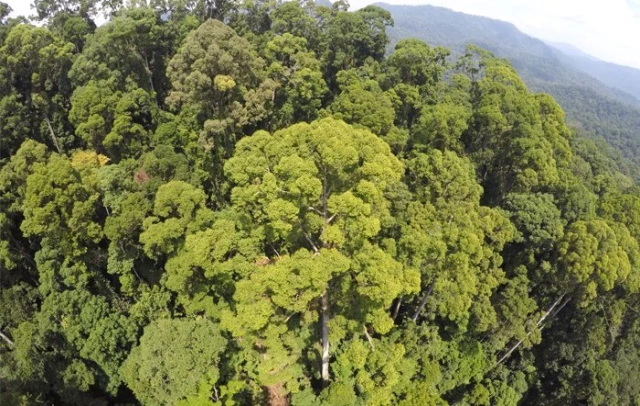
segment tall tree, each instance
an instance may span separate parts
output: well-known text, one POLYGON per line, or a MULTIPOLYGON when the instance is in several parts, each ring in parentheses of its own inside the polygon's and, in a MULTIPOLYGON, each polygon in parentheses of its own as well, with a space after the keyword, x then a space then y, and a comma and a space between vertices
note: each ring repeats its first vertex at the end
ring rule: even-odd
POLYGON ((44 28, 24 24, 20 24, 10 30, 0 50, 0 107, 3 111, 0 120, 2 127, 0 135, 3 139, 0 155, 5 156, 14 152, 26 138, 32 138, 45 143, 55 150, 61 152, 73 145, 72 130, 66 118, 71 88, 67 76, 71 65, 74 46, 63 41, 44 28), (24 126, 24 122, 31 122, 30 126, 24 126))
MULTIPOLYGON (((234 298, 235 315, 225 323, 236 336, 249 334, 265 344, 267 353, 300 357, 300 343, 284 352, 273 336, 280 328, 286 331, 294 327, 289 321, 292 317, 301 322, 302 337, 312 334, 321 338, 320 366, 312 369, 318 371, 324 383, 328 385, 330 378, 331 341, 334 346, 345 339, 362 334, 363 329, 370 335, 386 334, 394 325, 386 309, 398 295, 416 291, 418 280, 417 272, 405 268, 382 249, 376 240, 381 224, 389 220, 389 204, 384 191, 400 180, 402 165, 391 153, 387 144, 366 130, 358 130, 334 119, 326 119, 309 124, 299 124, 271 135, 262 131, 238 142, 238 153, 226 164, 226 171, 236 185, 232 193, 234 205, 246 220, 244 227, 258 239, 268 259, 264 267, 258 266, 238 285, 234 298)), ((279 382, 293 392, 293 380, 279 382)))

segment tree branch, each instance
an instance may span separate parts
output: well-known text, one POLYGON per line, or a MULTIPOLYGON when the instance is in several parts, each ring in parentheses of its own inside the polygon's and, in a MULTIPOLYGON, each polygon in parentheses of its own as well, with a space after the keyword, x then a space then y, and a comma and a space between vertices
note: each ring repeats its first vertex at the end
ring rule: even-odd
POLYGON ((59 153, 61 153, 61 151, 58 143, 57 138, 50 122, 50 121, 46 115, 45 113, 45 118, 44 116, 47 125, 50 132, 50 134, 54 143, 54 145, 59 153))
POLYGON ((392 319, 395 321, 399 313, 400 308, 402 303, 402 297, 401 297, 399 298, 398 298, 393 312, 392 319))
MULTIPOLYGON (((542 316, 537 322, 536 326, 541 331, 543 327, 542 324, 549 315, 555 316, 572 298, 567 298, 557 311, 553 312, 560 302, 566 295, 565 291, 552 305, 542 316)), ((521 339, 504 354, 493 367, 494 368, 502 363, 524 342, 524 339, 521 339)), ((526 334, 525 338, 531 336, 532 330, 526 334)))
POLYGON ((571 297, 568 297, 563 303, 560 307, 557 308, 551 316, 552 318, 556 316, 571 300, 571 297))
POLYGON ((2 338, 11 348, 15 347, 15 345, 13 341, 0 330, 0 338, 2 338))
POLYGON ((310 206, 308 206, 308 209, 313 211, 322 216, 323 216, 323 215, 322 211, 319 210, 314 207, 310 206))
POLYGON ((305 231, 304 235, 307 240, 311 245, 316 255, 319 254, 319 251, 317 247, 307 233, 305 231))
MULTIPOLYGON (((565 297, 566 293, 563 293, 553 304, 545 313, 540 319, 537 324, 537 326, 540 326, 544 321, 553 311, 563 298, 565 297)), ((557 314, 557 312, 553 314, 557 314)), ((569 301, 565 302, 568 303, 568 302, 569 301)), ((565 305, 561 306, 564 307, 564 306, 565 305)))
POLYGON ((434 283, 432 283, 423 297, 419 305, 416 309, 412 318, 412 321, 416 322, 419 315, 422 311, 426 304, 430 295, 431 294, 434 287, 434 283))
POLYGON ((219 396, 217 388, 215 384, 213 386, 213 395, 211 399, 215 402, 219 401, 219 396))
POLYGON ((372 338, 368 332, 368 331, 366 327, 367 326, 363 326, 363 330, 366 337, 373 351, 375 351, 375 346, 372 338))

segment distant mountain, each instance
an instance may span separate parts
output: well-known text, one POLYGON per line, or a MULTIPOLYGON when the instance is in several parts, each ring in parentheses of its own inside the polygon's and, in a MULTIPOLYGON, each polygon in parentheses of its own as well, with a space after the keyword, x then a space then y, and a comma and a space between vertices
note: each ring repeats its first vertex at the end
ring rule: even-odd
POLYGON ((640 101, 640 70, 633 68, 603 61, 578 50, 578 53, 569 53, 565 50, 554 45, 558 59, 577 70, 581 71, 597 79, 608 86, 615 88, 630 94, 640 101))
POLYGON ((332 3, 331 0, 315 0, 315 4, 319 6, 323 6, 331 8, 332 7, 332 3))
POLYGON ((589 58, 595 60, 599 60, 599 59, 586 53, 580 49, 572 45, 560 42, 544 41, 553 48, 560 51, 567 56, 578 57, 582 57, 589 58))
POLYGON ((442 7, 392 5, 380 3, 375 4, 391 12, 395 23, 388 31, 392 47, 402 38, 420 38, 432 46, 441 45, 451 49, 454 55, 461 55, 468 44, 477 45, 509 60, 532 91, 546 92, 554 96, 566 112, 569 123, 592 137, 603 138, 628 158, 640 164, 640 103, 632 94, 636 85, 640 87, 640 77, 633 79, 630 72, 628 77, 635 84, 614 88, 610 79, 607 85, 586 70, 597 70, 592 66, 614 65, 592 59, 575 48, 570 56, 558 47, 553 47, 520 31, 512 24, 498 20, 456 12, 442 7))

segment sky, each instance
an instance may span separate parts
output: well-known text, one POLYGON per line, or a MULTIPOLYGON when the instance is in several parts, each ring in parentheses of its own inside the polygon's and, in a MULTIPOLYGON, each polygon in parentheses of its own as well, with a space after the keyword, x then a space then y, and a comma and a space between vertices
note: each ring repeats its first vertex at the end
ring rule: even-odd
POLYGON ((17 16, 21 15, 24 16, 28 16, 32 14, 30 8, 31 0, 0 0, 1 1, 9 5, 13 10, 12 16, 17 16))
MULTIPOLYGON (((445 7, 458 11, 507 21, 516 25, 521 31, 543 40, 566 43, 574 46, 591 55, 603 60, 640 69, 640 0, 384 0, 392 4, 428 4, 445 7)), ((14 11, 14 15, 30 15, 29 0, 2 0, 10 5, 14 11)), ((380 0, 349 0, 352 8, 356 9, 380 0)))

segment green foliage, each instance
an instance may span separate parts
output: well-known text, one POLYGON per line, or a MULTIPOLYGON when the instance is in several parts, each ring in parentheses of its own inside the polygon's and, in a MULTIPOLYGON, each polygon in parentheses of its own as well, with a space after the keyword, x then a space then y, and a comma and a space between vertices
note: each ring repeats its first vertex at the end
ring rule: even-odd
POLYGON ((44 141, 59 152, 73 144, 66 111, 71 90, 67 75, 72 61, 73 45, 62 40, 47 29, 24 24, 13 26, 0 48, 0 104, 2 129, 0 135, 3 141, 0 150, 0 154, 5 157, 14 153, 23 141, 29 138, 44 141))
POLYGON ((381 90, 377 82, 373 80, 362 81, 358 79, 355 72, 349 71, 342 71, 338 76, 338 80, 341 91, 335 101, 331 106, 331 110, 335 117, 342 119, 351 124, 358 124, 367 128, 376 134, 383 136, 387 134, 392 128, 395 115, 391 98, 381 90))
POLYGON ((548 95, 532 94, 511 64, 477 47, 451 51, 415 40, 401 40, 387 57, 387 28, 393 24, 389 13, 373 5, 351 13, 343 0, 328 6, 310 2, 174 0, 144 2, 41 0, 34 3, 42 28, 8 17, 8 7, 0 3, 0 385, 0 404, 297 405, 398 405, 637 404, 639 400, 640 323, 636 322, 640 300, 640 192, 634 181, 639 171, 604 144, 587 140, 567 125, 563 109, 548 95), (99 28, 91 20, 103 12, 112 17, 99 28))
POLYGON ((40 21, 54 19, 60 14, 71 15, 76 15, 85 18, 94 17, 101 11, 107 11, 116 7, 123 2, 120 0, 106 0, 102 1, 98 0, 33 0, 33 7, 36 12, 35 18, 40 21))
POLYGON ((623 225, 609 224, 601 220, 575 221, 568 229, 563 239, 559 241, 558 248, 560 263, 564 267, 567 286, 578 287, 583 291, 584 300, 590 300, 596 297, 598 289, 606 291, 613 289, 617 282, 624 281, 631 279, 632 285, 630 290, 636 290, 635 281, 638 277, 634 275, 637 271, 638 250, 637 241, 628 237, 629 233, 623 225))
POLYGON ((88 37, 83 49, 73 63, 69 76, 76 87, 87 85, 91 81, 106 81, 111 89, 123 91, 131 91, 138 87, 150 92, 155 91, 165 95, 167 85, 165 76, 166 62, 161 55, 173 48, 171 33, 167 33, 166 24, 162 23, 158 15, 148 8, 132 8, 122 12, 106 24, 97 29, 95 33, 88 37))
POLYGON ((98 151, 104 151, 117 160, 122 157, 138 157, 148 146, 152 133, 155 128, 158 114, 157 107, 150 94, 139 88, 129 93, 115 92, 111 91, 106 83, 90 81, 86 86, 78 88, 74 93, 71 100, 72 106, 69 116, 72 123, 76 125, 76 133, 82 140, 86 146, 98 151))
MULTIPOLYGON (((423 297, 429 299, 427 309, 434 316, 444 317, 456 322, 463 331, 473 315, 475 328, 484 332, 495 320, 494 311, 489 303, 492 292, 503 280, 504 274, 500 267, 503 261, 500 253, 505 244, 513 238, 513 228, 503 214, 494 209, 480 206, 481 187, 476 183, 470 162, 459 157, 455 153, 433 150, 429 155, 419 154, 409 162, 409 177, 415 190, 416 201, 410 203, 405 212, 406 220, 399 243, 402 255, 408 263, 422 271, 423 297)), ((420 304, 413 317, 417 318, 421 310, 420 304)))
MULTIPOLYGON (((303 332, 291 337, 308 335, 309 323, 317 323, 318 315, 309 309, 317 306, 322 296, 329 295, 334 319, 330 328, 332 340, 340 341, 347 334, 360 334, 359 326, 370 324, 375 331, 385 335, 392 327, 392 322, 385 310, 399 294, 415 291, 418 275, 410 269, 406 269, 374 243, 382 224, 390 214, 384 191, 400 180, 402 165, 391 153, 388 145, 368 131, 356 129, 333 119, 326 119, 309 124, 299 124, 271 135, 265 132, 259 132, 238 142, 238 153, 226 164, 227 173, 237 186, 233 189, 232 202, 243 215, 253 220, 246 231, 262 244, 266 255, 276 255, 273 263, 237 283, 234 298, 236 305, 236 317, 227 316, 225 323, 236 336, 254 332, 276 365, 296 365, 279 358, 296 360, 302 356, 300 343, 288 349, 271 340, 272 330, 290 331, 287 322, 292 316, 299 320, 303 332), (271 298, 267 301, 259 300, 266 295, 271 298)), ((300 371, 271 370, 265 386, 286 381, 287 388, 294 393, 293 379, 300 380, 300 371)))
POLYGON ((266 60, 270 63, 267 69, 269 76, 281 85, 276 89, 275 102, 275 108, 282 113, 278 121, 279 126, 283 124, 289 125, 301 121, 312 121, 318 115, 318 111, 322 106, 322 101, 328 90, 320 68, 320 64, 313 53, 307 49, 307 40, 301 37, 296 37, 286 32, 281 36, 277 36, 267 43, 264 51, 266 60))
POLYGON ((140 240, 147 255, 153 258, 174 252, 179 246, 187 231, 196 231, 205 226, 211 221, 212 213, 204 206, 205 200, 205 193, 185 182, 177 181, 172 181, 160 187, 157 192, 153 208, 153 215, 146 218, 143 224, 143 231, 140 235, 140 240))
POLYGON ((173 320, 160 320, 149 325, 145 329, 138 346, 134 347, 122 367, 122 373, 127 384, 136 395, 142 404, 172 405, 197 394, 200 384, 206 384, 210 389, 216 383, 220 375, 219 362, 221 354, 225 349, 227 342, 216 325, 207 319, 177 319, 173 320))
POLYGON ((432 46, 447 47, 455 57, 463 55, 468 44, 473 44, 489 50, 499 57, 509 59, 531 91, 551 94, 566 112, 567 121, 582 134, 596 140, 607 141, 607 148, 614 149, 616 154, 636 163, 640 147, 636 135, 640 128, 640 117, 637 102, 638 89, 636 84, 638 75, 636 70, 603 62, 588 56, 573 56, 561 52, 553 46, 523 33, 510 23, 453 11, 446 8, 427 5, 410 6, 383 4, 383 8, 391 12, 395 23, 393 27, 388 27, 387 32, 392 45, 401 44, 408 38, 416 38, 432 46))

